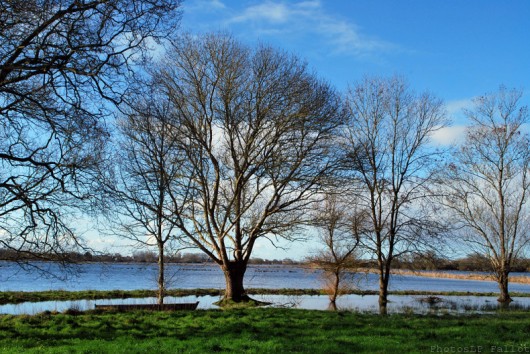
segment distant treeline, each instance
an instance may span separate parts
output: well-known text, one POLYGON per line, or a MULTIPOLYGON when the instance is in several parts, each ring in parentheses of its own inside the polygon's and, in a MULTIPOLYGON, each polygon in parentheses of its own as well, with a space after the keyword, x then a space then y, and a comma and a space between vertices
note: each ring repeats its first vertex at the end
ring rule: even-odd
MULTIPOLYGON (((393 266, 396 269, 432 270, 444 270, 477 271, 491 271, 491 266, 490 261, 486 256, 476 253, 470 254, 465 257, 456 259, 447 259, 435 254, 434 252, 425 252, 427 253, 410 255, 399 258, 394 261, 393 266)), ((514 272, 530 272, 530 259, 526 258, 522 258, 515 261, 511 270, 514 272)))
MULTIPOLYGON (((200 253, 190 253, 180 252, 173 255, 166 255, 165 258, 167 263, 200 263, 213 262, 206 254, 200 253)), ((125 262, 136 262, 147 263, 158 262, 157 253, 148 251, 142 251, 138 252, 134 252, 132 256, 128 257, 119 256, 123 258, 125 262)), ((290 259, 275 259, 271 260, 259 258, 252 258, 248 263, 255 264, 297 264, 301 263, 290 259)))
MULTIPOLYGON (((413 254, 394 259, 394 269, 431 270, 489 271, 491 268, 488 258, 479 254, 470 254, 465 257, 456 259, 447 259, 435 254, 432 252, 428 252, 421 254, 413 254)), ((131 255, 122 255, 118 253, 92 253, 87 251, 83 253, 75 252, 58 255, 33 255, 22 260, 66 261, 77 263, 84 262, 125 263, 129 262, 144 263, 156 263, 158 260, 156 252, 142 251, 135 252, 131 255)), ((200 253, 194 253, 180 252, 175 254, 166 255, 165 258, 166 263, 210 263, 212 262, 207 255, 200 253)), ((297 261, 290 259, 274 259, 252 258, 249 263, 251 264, 290 265, 302 265, 306 263, 305 261, 297 261)), ((516 261, 512 270, 514 272, 530 272, 530 259, 524 258, 516 261)), ((7 249, 0 249, 0 260, 21 260, 21 255, 15 251, 7 249)), ((363 268, 377 268, 376 261, 365 260, 359 265, 363 268)))
MULTIPOLYGON (((93 253, 88 251, 84 252, 71 252, 63 254, 39 254, 25 255, 21 254, 16 251, 8 249, 0 249, 0 260, 15 261, 29 261, 33 260, 48 261, 63 261, 75 263, 88 262, 117 263, 125 263, 129 262, 144 263, 156 263, 158 259, 157 253, 149 251, 141 251, 135 252, 131 255, 122 255, 119 253, 93 253)), ((194 253, 178 252, 180 253, 165 255, 165 263, 212 263, 211 259, 205 254, 199 253, 194 253)), ((275 259, 271 260, 259 258, 252 258, 249 263, 254 264, 301 264, 290 259, 275 259)))

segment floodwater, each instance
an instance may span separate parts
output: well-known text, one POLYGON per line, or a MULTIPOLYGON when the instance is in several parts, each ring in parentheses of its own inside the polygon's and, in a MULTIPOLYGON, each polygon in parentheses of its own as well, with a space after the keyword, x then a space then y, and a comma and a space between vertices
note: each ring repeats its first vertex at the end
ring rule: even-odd
MULTIPOLYGON (((488 313, 496 310, 499 306, 495 297, 471 296, 439 296, 434 304, 425 301, 426 296, 393 295, 389 297, 388 313, 404 313, 402 312, 425 314, 488 313)), ((47 311, 63 312, 72 309, 82 311, 93 310, 96 304, 100 305, 115 304, 156 304, 156 298, 149 298, 110 299, 94 300, 58 301, 29 302, 16 304, 0 305, 0 314, 11 314, 15 315, 24 314, 32 315, 47 311)), ((270 303, 272 307, 279 307, 300 309, 331 310, 327 296, 296 295, 289 296, 285 295, 251 295, 254 299, 270 303)), ((345 295, 338 298, 336 305, 338 310, 374 313, 379 313, 378 297, 374 295, 345 295)), ((219 308, 213 303, 221 299, 217 296, 186 296, 184 297, 165 297, 165 303, 185 303, 199 301, 198 310, 214 309, 219 308)), ((530 306, 530 298, 523 297, 514 299, 509 308, 522 308, 528 310, 530 306)))
MULTIPOLYGON (((0 262, 0 291, 30 291, 63 290, 75 291, 82 290, 123 290, 156 289, 157 269, 156 264, 139 264, 135 263, 125 264, 114 263, 110 264, 91 263, 81 264, 69 267, 66 272, 54 263, 36 263, 44 272, 31 268, 21 269, 17 264, 10 262, 0 262)), ((286 288, 309 289, 319 289, 322 285, 321 274, 301 267, 286 265, 257 265, 248 267, 245 277, 245 287, 275 289, 286 288)), ((388 289, 392 291, 406 290, 427 291, 492 292, 499 291, 494 281, 482 281, 434 278, 406 275, 392 275, 388 289)), ((191 289, 202 288, 225 289, 225 280, 223 274, 217 265, 209 264, 187 264, 181 265, 169 264, 166 271, 168 288, 191 289)), ((363 290, 378 290, 377 274, 361 274, 356 281, 356 286, 363 290)), ((509 291, 516 292, 530 293, 530 284, 521 284, 511 283, 509 291)))
MULTIPOLYGON (((55 263, 37 263, 40 272, 31 267, 22 269, 16 264, 9 262, 0 262, 0 291, 89 290, 123 290, 156 289, 157 268, 155 264, 110 264, 88 263, 70 267, 66 272, 55 263)), ((434 304, 422 300, 425 296, 406 296, 390 295, 388 308, 389 312, 439 313, 486 312, 493 310, 497 307, 496 297, 468 296, 440 296, 434 304)), ((248 267, 244 284, 248 288, 261 288, 278 289, 282 288, 319 289, 322 285, 321 274, 301 267, 282 265, 261 265, 248 267)), ((405 290, 422 291, 498 292, 496 282, 450 279, 442 279, 404 275, 393 275, 389 287, 391 291, 405 290)), ((199 288, 225 289, 224 277, 218 266, 210 264, 188 264, 180 265, 170 264, 166 270, 169 277, 168 288, 194 289, 199 288)), ((33 303, 9 304, 0 306, 0 314, 33 314, 45 311, 56 311, 60 312, 70 309, 87 310, 94 309, 95 304, 124 303, 128 304, 157 303, 155 298, 136 299, 85 300, 75 301, 49 301, 33 303)), ((272 303, 270 306, 325 310, 330 306, 327 296, 318 296, 254 295, 255 299, 272 303)), ((374 295, 344 295, 337 300, 337 309, 367 312, 378 312, 378 298, 374 295)), ((212 304, 220 299, 215 296, 187 296, 175 298, 167 297, 166 302, 199 302, 199 309, 217 308, 212 304)), ((362 290, 378 290, 377 274, 363 274, 356 278, 355 285, 362 290)), ((530 297, 514 298, 510 307, 530 308, 530 297)), ((530 284, 513 284, 509 285, 512 292, 530 293, 530 284)))

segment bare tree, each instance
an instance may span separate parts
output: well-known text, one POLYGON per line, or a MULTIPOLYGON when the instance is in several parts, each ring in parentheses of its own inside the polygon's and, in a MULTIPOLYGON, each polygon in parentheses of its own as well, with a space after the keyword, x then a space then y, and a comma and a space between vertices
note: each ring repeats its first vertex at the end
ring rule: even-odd
POLYGON ((74 230, 68 226, 68 217, 73 211, 68 207, 78 207, 91 197, 97 189, 93 172, 102 159, 108 134, 104 118, 109 114, 110 104, 120 102, 125 78, 133 59, 140 59, 150 39, 157 40, 171 33, 178 22, 179 1, 167 0, 119 0, 97 1, 52 0, 48 1, 26 0, 0 0, 0 247, 15 250, 20 256, 27 253, 42 255, 53 253, 60 255, 78 243, 74 230))
POLYGON ((436 221, 428 203, 421 203, 429 196, 428 187, 433 175, 430 169, 435 161, 437 153, 429 144, 431 134, 444 126, 445 122, 443 106, 439 100, 428 94, 416 95, 409 90, 403 79, 395 77, 390 79, 368 78, 349 89, 348 100, 351 119, 344 132, 347 168, 351 169, 360 207, 369 210, 371 227, 361 238, 362 245, 373 254, 377 261, 379 280, 379 302, 381 313, 386 313, 389 280, 393 260, 407 251, 429 245, 428 237, 441 230, 441 225, 436 221))
POLYGON ((474 251, 487 256, 490 261, 492 270, 499 286, 500 295, 497 301, 508 304, 511 300, 508 289, 508 277, 514 262, 521 256, 530 239, 530 209, 527 203, 530 191, 530 180, 529 176, 530 160, 529 138, 524 126, 528 121, 528 107, 521 105, 522 91, 508 89, 501 87, 498 92, 475 99, 473 109, 466 112, 471 123, 465 140, 454 155, 452 161, 444 171, 445 182, 444 189, 447 195, 444 201, 452 215, 457 226, 461 228, 464 240, 474 251))
POLYGON ((118 134, 116 144, 114 179, 109 179, 110 183, 106 184, 106 191, 113 206, 113 212, 108 213, 110 224, 108 228, 112 234, 134 241, 140 247, 156 247, 158 254, 158 304, 163 305, 167 280, 165 274, 165 254, 168 249, 175 250, 178 244, 177 231, 173 223, 169 221, 173 215, 180 213, 179 205, 175 205, 171 196, 171 190, 179 188, 178 183, 185 162, 181 152, 176 134, 179 131, 172 126, 170 106, 163 98, 156 94, 156 85, 147 85, 144 89, 130 96, 126 114, 118 122, 118 134))
POLYGON ((323 248, 315 255, 307 258, 311 266, 322 271, 325 283, 324 288, 327 292, 333 309, 337 298, 351 288, 354 275, 360 266, 359 253, 359 238, 364 232, 368 214, 360 211, 352 210, 350 205, 340 202, 338 195, 328 193, 322 202, 318 204, 315 209, 314 225, 319 231, 319 235, 323 248))
MULTIPOLYGON (((181 214, 174 216, 174 223, 184 234, 189 242, 203 251, 223 269, 226 281, 225 299, 237 302, 250 300, 245 293, 243 281, 248 262, 257 241, 261 238, 273 241, 277 236, 289 239, 297 236, 298 226, 307 222, 306 213, 326 175, 334 166, 330 153, 330 141, 341 119, 340 98, 330 87, 316 78, 299 59, 265 46, 249 49, 228 36, 214 34, 194 38, 190 36, 179 38, 178 43, 154 74, 164 85, 168 100, 173 104, 184 151, 190 167, 186 175, 191 199, 181 214)), ((175 193, 175 201, 182 197, 181 193, 175 193)))

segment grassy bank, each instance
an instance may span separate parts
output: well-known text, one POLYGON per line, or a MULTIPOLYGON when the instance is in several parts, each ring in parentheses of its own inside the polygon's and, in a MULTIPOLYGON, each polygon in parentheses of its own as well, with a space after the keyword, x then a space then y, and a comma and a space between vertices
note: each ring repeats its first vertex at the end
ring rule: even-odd
MULTIPOLYGON (((157 297, 156 290, 118 290, 100 291, 96 290, 78 291, 72 291, 54 290, 52 291, 31 292, 13 291, 0 292, 0 305, 5 304, 16 304, 24 302, 55 301, 85 300, 108 299, 143 298, 146 297, 157 297)), ((248 289, 249 295, 327 295, 323 290, 315 289, 248 289)), ((412 295, 425 296, 429 295, 444 296, 498 296, 498 293, 494 293, 441 291, 391 291, 390 295, 412 295)), ((213 289, 172 289, 167 291, 167 296, 181 297, 186 296, 222 296, 225 290, 213 289)), ((367 295, 376 295, 377 291, 350 290, 348 294, 367 295)), ((511 297, 530 297, 530 293, 518 293, 512 292, 511 297)))
POLYGON ((119 313, 45 314, 33 316, 0 316, 0 352, 5 353, 63 353, 70 352, 103 353, 190 353, 232 352, 261 353, 304 352, 310 353, 381 352, 410 353, 435 351, 450 352, 451 348, 482 348, 481 352, 490 352, 492 348, 512 348, 516 350, 530 348, 530 327, 527 313, 500 313, 496 315, 468 316, 441 316, 390 315, 383 317, 376 315, 341 312, 277 309, 249 309, 243 310, 220 311, 216 310, 166 313, 149 313, 143 312, 119 313))
MULTIPOLYGON (((50 291, 31 292, 13 291, 0 292, 0 305, 5 304, 16 304, 24 302, 55 301, 87 300, 106 299, 116 299, 135 298, 156 297, 158 293, 154 290, 105 290, 101 291, 97 290, 75 291, 54 290, 50 291)), ((499 293, 489 292, 421 291, 390 291, 389 295, 407 295, 426 296, 430 295, 441 296, 487 296, 494 297, 499 293)), ((248 289, 248 295, 326 295, 325 290, 313 289, 248 289)), ((167 296, 179 297, 188 296, 222 296, 225 290, 213 289, 172 289, 167 291, 167 296)), ((377 291, 350 290, 347 294, 368 295, 378 295, 377 291)), ((530 297, 530 293, 523 293, 511 292, 511 297, 530 297)))
MULTIPOLYGON (((96 290, 76 291, 52 290, 50 291, 24 292, 25 291, 12 291, 0 292, 0 304, 15 304, 25 302, 54 301, 87 300, 104 299, 115 299, 134 298, 157 297, 157 290, 96 290)), ((319 295, 324 293, 317 289, 248 289, 249 294, 286 295, 319 295)), ((170 289, 166 291, 166 295, 175 297, 192 296, 220 296, 224 294, 224 290, 216 289, 170 289)))

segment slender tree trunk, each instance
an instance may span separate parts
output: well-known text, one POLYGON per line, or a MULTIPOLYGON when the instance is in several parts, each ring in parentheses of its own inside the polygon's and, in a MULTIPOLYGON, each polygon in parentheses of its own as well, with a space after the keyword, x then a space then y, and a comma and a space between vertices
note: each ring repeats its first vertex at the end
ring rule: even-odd
POLYGON ((338 309, 336 303, 332 301, 330 301, 330 302, 327 309, 329 311, 337 311, 338 309))
POLYGON ((165 268, 164 249, 164 245, 160 243, 158 245, 159 254, 158 255, 158 281, 157 279, 158 287, 158 302, 157 300, 158 305, 162 306, 164 302, 165 290, 165 273, 164 275, 165 268))
POLYGON ((339 294, 340 276, 338 272, 336 272, 332 275, 334 276, 333 283, 332 291, 330 295, 330 302, 335 303, 337 298, 339 294))
POLYGON ((512 300, 509 294, 508 288, 509 282, 509 272, 504 269, 501 269, 497 274, 497 280, 500 292, 499 298, 497 299, 499 303, 504 304, 509 304, 512 300))
POLYGON ((387 314, 388 292, 389 274, 389 270, 382 267, 381 272, 379 278, 379 307, 380 313, 381 315, 385 315, 387 314))
POLYGON ((226 290, 224 298, 225 301, 228 300, 235 302, 242 302, 247 301, 250 299, 246 294, 243 284, 244 275, 246 271, 246 267, 247 265, 243 262, 239 262, 233 261, 223 266, 226 284, 226 290))

